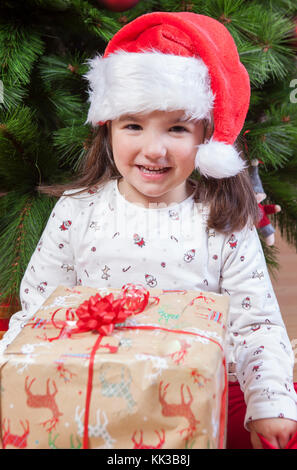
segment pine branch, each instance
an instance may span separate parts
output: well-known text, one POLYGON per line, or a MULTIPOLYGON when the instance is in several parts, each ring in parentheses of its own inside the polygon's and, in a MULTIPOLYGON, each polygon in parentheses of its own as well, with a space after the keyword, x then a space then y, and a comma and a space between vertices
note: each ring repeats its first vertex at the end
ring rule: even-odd
POLYGON ((248 159, 258 158, 268 165, 269 164, 274 168, 280 168, 284 166, 288 163, 295 153, 297 137, 297 115, 292 112, 292 105, 286 103, 280 106, 276 103, 271 105, 268 109, 262 109, 260 114, 252 120, 247 120, 244 127, 244 131, 249 131, 245 138, 248 149, 248 159))
POLYGON ((20 85, 15 84, 11 85, 7 82, 6 77, 3 77, 2 83, 3 85, 3 102, 0 102, 0 120, 1 122, 1 115, 3 115, 6 110, 12 109, 16 107, 21 105, 25 99, 28 93, 27 89, 20 85))
POLYGON ((55 132, 53 138, 53 144, 57 152, 57 157, 62 167, 71 168, 73 172, 77 171, 82 159, 84 156, 88 147, 88 142, 91 137, 92 133, 87 126, 83 125, 78 125, 74 122, 73 125, 66 128, 62 128, 55 132))
POLYGON ((282 80, 294 70, 294 51, 290 48, 293 25, 292 21, 279 13, 265 8, 261 3, 251 2, 250 7, 245 7, 239 10, 232 21, 232 26, 236 27, 241 36, 242 40, 238 45, 239 52, 241 60, 248 70, 252 84, 257 87, 261 86, 270 79, 278 80, 282 80))
POLYGON ((64 89, 59 89, 55 90, 52 90, 50 94, 49 99, 52 104, 53 108, 60 120, 62 125, 66 119, 73 118, 77 113, 81 113, 82 111, 86 111, 86 107, 82 101, 80 96, 71 94, 73 93, 64 89))
POLYGON ((267 8, 270 8, 286 16, 288 16, 293 17, 297 15, 297 5, 295 0, 262 0, 263 5, 267 8))
POLYGON ((166 11, 170 12, 170 11, 174 12, 183 11, 186 9, 184 8, 185 2, 182 0, 160 0, 159 4, 160 6, 160 11, 166 11))
POLYGON ((103 39, 108 42, 118 30, 120 25, 115 19, 112 13, 108 11, 98 9, 92 6, 88 1, 82 0, 71 0, 71 7, 73 8, 77 15, 79 15, 83 23, 87 30, 95 35, 97 35, 103 39))
POLYGON ((191 11, 209 16, 218 20, 230 31, 238 48, 241 60, 248 70, 252 85, 256 87, 262 87, 269 79, 282 80, 295 69, 294 60, 294 49, 289 47, 294 27, 292 20, 286 17, 279 12, 272 8, 267 8, 262 2, 256 1, 248 2, 244 0, 210 0, 203 2, 199 0, 187 1, 169 1, 160 1, 161 9, 165 11, 191 11))
POLYGON ((150 13, 148 12, 160 11, 160 1, 158 0, 140 0, 138 4, 137 4, 132 8, 117 15, 116 16, 117 20, 122 27, 122 22, 126 23, 131 21, 139 16, 143 14, 150 13))
POLYGON ((23 276, 32 254, 35 249, 56 199, 38 195, 26 194, 25 195, 17 192, 11 192, 0 199, 0 263, 1 267, 0 276, 0 283, 1 301, 11 298, 18 297, 21 280, 23 276))
POLYGON ((0 28, 1 32, 0 37, 0 61, 1 65, 0 74, 0 79, 5 78, 6 83, 11 87, 15 85, 26 85, 30 83, 30 76, 33 65, 39 56, 43 55, 44 49, 44 44, 39 34, 30 27, 21 25, 16 22, 9 22, 2 17, 0 21, 0 28))
POLYGON ((69 55, 65 57, 53 56, 54 55, 47 56, 43 56, 38 66, 42 80, 46 83, 50 83, 52 86, 56 83, 63 83, 63 85, 67 84, 67 81, 73 82, 73 85, 77 86, 81 80, 82 75, 87 72, 87 66, 85 63, 88 58, 87 54, 81 54, 77 53, 74 57, 69 55))
MULTIPOLYGON (((12 143, 13 147, 21 155, 21 159, 25 148, 29 151, 35 149, 35 142, 40 136, 36 122, 34 113, 28 106, 21 106, 10 111, 1 116, 2 125, 1 126, 3 138, 6 138, 6 142, 12 143)), ((3 154, 4 148, 0 153, 3 154)), ((11 152, 11 147, 8 151, 11 152)))
POLYGON ((1 185, 2 189, 10 189, 18 187, 22 184, 25 189, 32 185, 33 179, 38 177, 38 167, 36 157, 36 142, 38 142, 40 136, 36 125, 34 122, 34 116, 29 108, 23 106, 15 109, 12 113, 8 113, 0 126, 0 169, 1 185))
POLYGON ((61 11, 65 12, 69 7, 70 3, 69 0, 27 0, 27 4, 28 3, 33 6, 31 7, 37 6, 43 9, 48 10, 61 11))

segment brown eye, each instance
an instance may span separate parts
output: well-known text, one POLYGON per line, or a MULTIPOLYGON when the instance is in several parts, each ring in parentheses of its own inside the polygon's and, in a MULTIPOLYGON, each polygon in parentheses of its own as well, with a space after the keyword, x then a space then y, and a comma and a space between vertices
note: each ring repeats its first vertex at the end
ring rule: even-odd
POLYGON ((188 132, 188 131, 185 127, 181 126, 173 126, 170 130, 177 133, 188 132))
POLYGON ((136 124, 127 124, 129 125, 125 126, 126 129, 133 130, 141 130, 141 126, 140 126, 136 124))

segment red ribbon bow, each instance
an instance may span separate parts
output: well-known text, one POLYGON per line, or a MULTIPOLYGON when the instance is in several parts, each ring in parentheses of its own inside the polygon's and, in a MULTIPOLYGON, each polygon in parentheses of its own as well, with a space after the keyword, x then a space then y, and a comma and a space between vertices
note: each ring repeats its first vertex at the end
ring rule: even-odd
POLYGON ((77 309, 76 312, 78 319, 76 326, 78 328, 72 332, 97 331, 101 336, 110 335, 114 328, 115 324, 124 322, 130 314, 135 313, 124 308, 126 300, 123 298, 115 300, 113 294, 110 294, 104 297, 97 293, 96 295, 91 297, 80 305, 77 309))
MULTIPOLYGON (((73 320, 72 321, 76 320, 76 328, 66 332, 69 337, 74 333, 93 331, 97 331, 101 337, 112 333, 116 324, 123 323, 130 315, 141 313, 147 306, 150 293, 141 285, 136 285, 128 283, 122 287, 123 294, 116 300, 112 293, 105 296, 102 296, 98 293, 79 305, 75 312, 70 308, 66 310, 66 321, 73 320)), ((60 329, 60 334, 56 337, 48 340, 51 341, 59 339, 67 325, 65 321, 56 321, 55 317, 57 313, 62 308, 59 308, 52 314, 51 321, 55 328, 60 329)), ((153 298, 155 302, 158 298, 153 298)))
POLYGON ((141 285, 138 286, 130 284, 126 284, 123 288, 123 293, 122 297, 115 299, 112 293, 102 297, 99 293, 91 297, 80 305, 75 312, 78 318, 77 327, 73 332, 97 331, 102 336, 110 335, 113 331, 116 324, 123 323, 130 315, 141 313, 145 308, 148 302, 149 292, 141 285))

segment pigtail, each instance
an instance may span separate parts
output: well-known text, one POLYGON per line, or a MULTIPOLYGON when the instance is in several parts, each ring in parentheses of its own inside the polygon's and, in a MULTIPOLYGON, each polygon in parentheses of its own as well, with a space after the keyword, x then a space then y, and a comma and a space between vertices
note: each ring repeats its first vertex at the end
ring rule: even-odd
POLYGON ((252 227, 253 225, 257 225, 259 218, 259 210, 249 176, 248 170, 245 170, 237 175, 229 178, 218 179, 201 177, 199 181, 199 201, 208 205, 209 207, 208 228, 212 228, 222 233, 227 234, 242 229, 246 226, 252 227))

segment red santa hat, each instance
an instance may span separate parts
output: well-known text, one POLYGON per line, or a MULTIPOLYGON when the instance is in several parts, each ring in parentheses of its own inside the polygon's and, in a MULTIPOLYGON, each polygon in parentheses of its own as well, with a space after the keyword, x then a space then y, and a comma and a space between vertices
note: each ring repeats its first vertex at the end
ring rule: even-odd
POLYGON ((233 145, 243 126, 249 105, 250 95, 250 83, 248 73, 240 61, 235 42, 226 28, 219 22, 210 17, 188 12, 156 12, 143 15, 123 27, 109 43, 103 56, 97 56, 89 61, 90 70, 85 76, 89 81, 90 86, 89 95, 90 106, 87 122, 95 126, 126 114, 149 112, 156 110, 172 111, 177 110, 184 110, 186 118, 195 120, 208 119, 213 115, 214 133, 209 141, 198 146, 195 162, 195 166, 205 177, 222 178, 234 176, 245 168, 245 164, 233 145))

